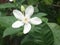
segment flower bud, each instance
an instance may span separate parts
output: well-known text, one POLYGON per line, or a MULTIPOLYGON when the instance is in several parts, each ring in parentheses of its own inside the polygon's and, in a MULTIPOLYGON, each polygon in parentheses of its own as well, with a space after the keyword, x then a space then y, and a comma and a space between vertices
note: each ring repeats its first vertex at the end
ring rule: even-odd
POLYGON ((25 8, 22 4, 21 6, 21 11, 24 12, 25 10, 25 8))

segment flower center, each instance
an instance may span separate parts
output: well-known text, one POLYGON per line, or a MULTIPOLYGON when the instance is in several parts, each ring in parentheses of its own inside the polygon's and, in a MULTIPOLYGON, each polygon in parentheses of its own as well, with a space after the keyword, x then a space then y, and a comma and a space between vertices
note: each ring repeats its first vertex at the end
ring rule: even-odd
POLYGON ((23 21, 24 23, 28 23, 28 18, 24 18, 23 21))

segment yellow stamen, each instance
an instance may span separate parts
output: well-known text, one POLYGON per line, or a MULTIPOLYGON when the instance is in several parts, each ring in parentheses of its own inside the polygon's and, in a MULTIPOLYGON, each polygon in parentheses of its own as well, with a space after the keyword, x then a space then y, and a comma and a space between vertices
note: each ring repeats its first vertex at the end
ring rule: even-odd
POLYGON ((24 18, 23 22, 26 23, 28 23, 28 19, 26 18, 24 18))

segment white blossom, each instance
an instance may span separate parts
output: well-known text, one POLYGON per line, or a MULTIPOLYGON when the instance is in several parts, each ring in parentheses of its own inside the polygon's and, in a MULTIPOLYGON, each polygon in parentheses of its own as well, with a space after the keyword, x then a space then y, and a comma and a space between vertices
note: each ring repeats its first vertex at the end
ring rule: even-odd
POLYGON ((42 23, 42 20, 40 18, 36 17, 31 18, 31 16, 32 16, 34 11, 34 7, 30 5, 30 6, 27 7, 25 11, 25 13, 24 15, 21 11, 17 10, 13 10, 13 13, 17 20, 17 21, 12 24, 12 28, 21 28, 19 27, 24 26, 23 32, 24 34, 28 33, 31 29, 32 28, 31 24, 36 25, 38 25, 42 23))

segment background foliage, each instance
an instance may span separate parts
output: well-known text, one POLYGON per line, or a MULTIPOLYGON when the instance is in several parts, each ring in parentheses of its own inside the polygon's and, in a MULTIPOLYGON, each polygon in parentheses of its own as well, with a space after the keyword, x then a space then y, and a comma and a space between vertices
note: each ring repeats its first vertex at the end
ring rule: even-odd
POLYGON ((11 2, 8 0, 1 0, 0 3, 0 45, 60 45, 60 0, 15 0, 12 2, 11 2), (22 33, 23 29, 23 27, 22 27, 18 29, 13 29, 11 26, 12 23, 16 20, 14 16, 13 15, 12 11, 15 9, 21 10, 21 5, 24 5, 25 7, 25 8, 30 5, 33 5, 35 9, 35 11, 33 15, 34 16, 36 16, 42 19, 43 23, 40 25, 36 26, 32 26, 32 27, 31 31, 27 34, 25 35, 22 33))

